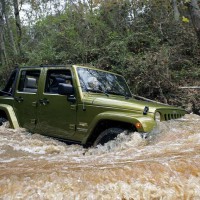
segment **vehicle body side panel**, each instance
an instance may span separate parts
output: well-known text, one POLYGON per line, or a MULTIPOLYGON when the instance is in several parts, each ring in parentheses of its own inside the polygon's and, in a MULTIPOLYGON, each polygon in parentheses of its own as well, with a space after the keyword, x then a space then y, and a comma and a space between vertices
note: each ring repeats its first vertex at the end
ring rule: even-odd
POLYGON ((9 96, 0 96, 0 105, 3 104, 4 104, 8 105, 13 106, 14 100, 14 98, 9 96))

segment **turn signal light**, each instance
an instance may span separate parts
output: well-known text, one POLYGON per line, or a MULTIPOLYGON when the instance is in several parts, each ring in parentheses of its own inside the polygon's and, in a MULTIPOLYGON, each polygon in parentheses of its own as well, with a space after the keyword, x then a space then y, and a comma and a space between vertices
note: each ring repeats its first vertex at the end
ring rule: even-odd
POLYGON ((142 128, 142 124, 139 122, 138 121, 135 125, 137 129, 138 129, 142 128))

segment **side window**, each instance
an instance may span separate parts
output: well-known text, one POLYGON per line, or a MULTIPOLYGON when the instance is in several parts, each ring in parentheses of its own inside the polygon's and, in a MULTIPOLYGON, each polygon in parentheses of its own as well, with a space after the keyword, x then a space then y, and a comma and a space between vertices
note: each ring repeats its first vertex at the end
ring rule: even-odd
POLYGON ((38 82, 40 74, 40 70, 22 70, 20 75, 20 79, 18 87, 18 91, 28 93, 37 93, 38 86, 38 82))
POLYGON ((70 70, 48 70, 47 75, 45 87, 45 93, 58 94, 58 87, 60 83, 72 84, 72 79, 70 70))
POLYGON ((5 95, 12 95, 14 88, 17 74, 17 70, 14 70, 11 75, 5 87, 2 92, 4 96, 5 95))

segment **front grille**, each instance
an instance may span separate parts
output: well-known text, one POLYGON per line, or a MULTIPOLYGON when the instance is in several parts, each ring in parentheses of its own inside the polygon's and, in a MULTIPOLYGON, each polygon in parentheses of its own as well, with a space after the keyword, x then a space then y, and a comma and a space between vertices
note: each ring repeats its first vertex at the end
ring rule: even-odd
POLYGON ((180 118, 185 115, 183 114, 164 114, 164 119, 167 121, 168 120, 180 118))

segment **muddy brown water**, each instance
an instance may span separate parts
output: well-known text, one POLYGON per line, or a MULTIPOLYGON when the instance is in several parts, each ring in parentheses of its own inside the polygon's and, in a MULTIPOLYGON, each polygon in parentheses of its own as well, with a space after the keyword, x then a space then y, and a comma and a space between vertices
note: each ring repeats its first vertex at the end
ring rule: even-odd
POLYGON ((22 129, 14 130, 5 127, 7 126, 0 127, 0 199, 10 200, 13 199, 53 199, 60 200, 65 199, 69 200, 73 199, 78 200, 86 199, 90 200, 111 199, 117 200, 126 199, 143 200, 154 199, 173 200, 182 199, 186 200, 195 199, 200 199, 200 116, 190 114, 181 119, 160 123, 158 128, 152 132, 148 140, 141 139, 137 132, 129 136, 122 134, 114 141, 108 143, 107 145, 96 148, 85 149, 78 145, 67 145, 58 141, 36 134, 33 135, 22 129))

